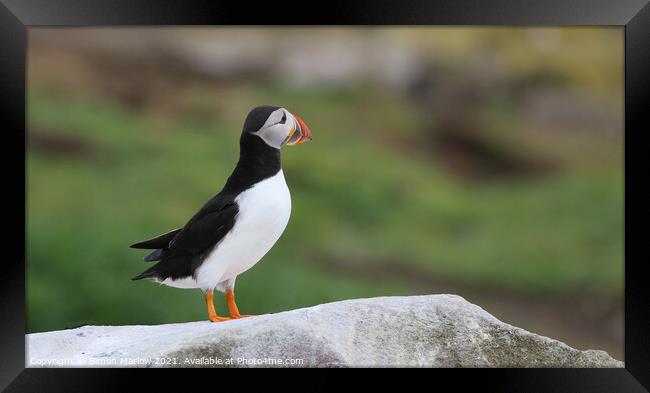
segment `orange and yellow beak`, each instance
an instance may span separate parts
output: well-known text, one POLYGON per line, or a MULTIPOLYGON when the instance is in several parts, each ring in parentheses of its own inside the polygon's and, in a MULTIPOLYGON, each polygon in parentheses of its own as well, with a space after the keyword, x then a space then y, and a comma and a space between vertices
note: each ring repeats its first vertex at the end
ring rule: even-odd
POLYGON ((310 129, 302 119, 296 115, 292 114, 292 115, 295 120, 295 126, 291 130, 287 138, 288 138, 286 144, 289 145, 297 145, 312 140, 312 134, 310 129))

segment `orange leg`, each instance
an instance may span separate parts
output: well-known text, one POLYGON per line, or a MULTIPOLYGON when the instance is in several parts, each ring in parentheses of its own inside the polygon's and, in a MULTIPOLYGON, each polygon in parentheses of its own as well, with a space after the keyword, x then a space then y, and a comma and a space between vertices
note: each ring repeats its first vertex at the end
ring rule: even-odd
POLYGON ((215 310, 214 304, 213 301, 213 291, 211 290, 204 293, 205 302, 206 302, 209 320, 212 322, 221 322, 229 320, 230 318, 218 316, 215 310))
POLYGON ((237 306, 235 300, 234 292, 232 291, 226 291, 226 295, 227 303, 229 310, 230 314, 230 318, 235 319, 243 318, 245 317, 249 317, 252 315, 242 315, 240 314, 237 306))

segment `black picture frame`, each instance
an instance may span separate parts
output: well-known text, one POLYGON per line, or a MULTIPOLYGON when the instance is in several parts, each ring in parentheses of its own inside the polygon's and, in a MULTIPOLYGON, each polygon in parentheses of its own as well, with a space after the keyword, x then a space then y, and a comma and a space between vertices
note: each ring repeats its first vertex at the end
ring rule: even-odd
MULTIPOLYGON (((473 370, 490 391, 547 392, 640 392, 650 389, 650 294, 643 275, 644 225, 650 221, 650 183, 645 175, 650 122, 646 113, 650 94, 650 6, 646 0, 510 1, 506 0, 478 1, 469 0, 400 2, 372 1, 331 1, 321 5, 308 3, 283 7, 274 2, 192 1, 172 0, 0 0, 0 80, 3 152, 0 158, 4 171, 0 198, 4 220, 3 260, 0 266, 3 276, 0 288, 0 387, 12 391, 75 391, 116 390, 123 383, 122 376, 134 375, 134 369, 25 369, 25 262, 26 258, 25 235, 26 196, 25 167, 26 106, 25 101, 27 28, 34 26, 217 25, 239 24, 256 25, 305 25, 309 24, 328 25, 354 24, 359 25, 490 25, 543 26, 571 25, 590 26, 624 26, 625 34, 625 81, 625 369, 541 369, 473 370)), ((467 378, 458 378, 457 372, 437 372, 435 379, 452 379, 456 389, 477 381, 467 378)))

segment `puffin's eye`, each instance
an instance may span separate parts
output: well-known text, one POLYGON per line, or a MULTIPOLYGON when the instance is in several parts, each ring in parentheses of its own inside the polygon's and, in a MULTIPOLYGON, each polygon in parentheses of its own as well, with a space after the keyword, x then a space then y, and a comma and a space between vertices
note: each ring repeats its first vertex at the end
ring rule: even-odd
POLYGON ((279 124, 285 124, 287 119, 286 114, 287 113, 283 113, 282 119, 280 120, 279 124))

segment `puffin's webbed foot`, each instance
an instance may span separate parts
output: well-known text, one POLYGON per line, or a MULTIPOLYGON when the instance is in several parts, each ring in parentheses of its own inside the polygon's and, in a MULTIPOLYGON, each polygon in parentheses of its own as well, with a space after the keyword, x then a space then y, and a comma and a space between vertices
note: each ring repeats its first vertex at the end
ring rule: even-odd
POLYGON ((222 317, 217 315, 213 315, 208 317, 211 322, 224 322, 232 319, 228 317, 222 317))
POLYGON ((256 316, 254 315, 245 315, 235 314, 231 314, 230 317, 230 319, 240 319, 250 317, 256 316))

